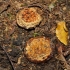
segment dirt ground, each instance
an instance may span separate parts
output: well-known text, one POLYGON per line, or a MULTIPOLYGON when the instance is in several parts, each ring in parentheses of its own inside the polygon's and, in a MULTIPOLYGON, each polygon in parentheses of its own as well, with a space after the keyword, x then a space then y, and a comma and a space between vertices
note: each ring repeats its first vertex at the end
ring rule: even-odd
POLYGON ((51 59, 42 63, 37 64, 29 61, 24 55, 24 50, 26 42, 31 38, 38 36, 42 36, 49 37, 51 39, 55 46, 56 47, 57 41, 58 40, 56 36, 55 31, 57 21, 63 21, 63 19, 66 23, 67 29, 68 27, 69 36, 68 41, 68 45, 63 47, 65 47, 65 49, 64 53, 68 51, 69 53, 64 56, 64 59, 65 57, 67 63, 68 63, 69 66, 70 64, 70 0, 0 0, 0 70, 70 70, 70 69, 65 69, 64 65, 61 61, 60 59, 59 61, 57 49, 55 48, 54 53, 51 59), (41 24, 33 29, 29 29, 29 30, 19 27, 16 23, 17 23, 16 20, 16 15, 19 10, 26 7, 32 7, 30 6, 34 7, 38 7, 43 11, 42 16, 43 16, 43 20, 42 20, 41 24))

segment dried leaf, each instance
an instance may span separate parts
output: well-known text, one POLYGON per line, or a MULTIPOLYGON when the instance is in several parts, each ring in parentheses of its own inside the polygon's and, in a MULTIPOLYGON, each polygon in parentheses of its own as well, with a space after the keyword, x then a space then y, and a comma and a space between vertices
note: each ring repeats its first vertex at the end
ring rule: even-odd
POLYGON ((61 42, 66 45, 67 45, 68 35, 68 31, 66 27, 66 23, 63 21, 61 21, 57 23, 56 34, 56 35, 61 42))
POLYGON ((49 6, 49 11, 51 11, 54 7, 54 3, 51 3, 49 6))

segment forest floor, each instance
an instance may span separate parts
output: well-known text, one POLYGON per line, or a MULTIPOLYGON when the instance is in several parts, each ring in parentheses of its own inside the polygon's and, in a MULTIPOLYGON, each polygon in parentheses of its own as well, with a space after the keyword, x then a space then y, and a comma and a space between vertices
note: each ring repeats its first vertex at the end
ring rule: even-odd
POLYGON ((68 44, 67 46, 63 46, 65 47, 65 51, 62 52, 64 53, 69 52, 69 53, 64 56, 65 59, 67 64, 70 65, 70 4, 70 0, 0 0, 0 70, 70 70, 70 69, 66 69, 64 64, 60 61, 62 60, 58 58, 58 53, 56 48, 55 49, 53 57, 49 60, 41 63, 39 64, 34 63, 29 61, 24 55, 24 50, 26 42, 31 38, 38 36, 42 36, 49 37, 51 39, 53 39, 53 42, 55 46, 57 45, 56 39, 58 40, 56 36, 55 30, 57 26, 57 21, 65 21, 66 23, 67 28, 69 33, 68 44), (43 12, 43 14, 42 14, 44 19, 43 20, 40 25, 36 27, 33 29, 28 30, 20 27, 15 23, 17 23, 16 20, 16 15, 19 10, 26 7, 31 7, 29 6, 37 7, 41 8, 43 12))

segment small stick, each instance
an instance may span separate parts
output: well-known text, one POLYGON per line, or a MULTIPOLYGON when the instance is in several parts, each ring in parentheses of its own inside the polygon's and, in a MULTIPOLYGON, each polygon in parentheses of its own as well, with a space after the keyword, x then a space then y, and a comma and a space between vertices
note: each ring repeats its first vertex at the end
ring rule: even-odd
POLYGON ((66 60, 64 56, 63 55, 62 48, 61 44, 58 48, 58 56, 59 54, 58 59, 63 62, 64 66, 67 70, 70 70, 70 65, 68 65, 66 60))
POLYGON ((70 55, 70 48, 66 50, 63 54, 65 56, 70 55))
POLYGON ((11 65, 12 69, 12 70, 16 70, 15 69, 11 60, 10 59, 9 55, 8 54, 4 48, 4 47, 1 46, 1 47, 4 51, 5 52, 8 59, 11 65))

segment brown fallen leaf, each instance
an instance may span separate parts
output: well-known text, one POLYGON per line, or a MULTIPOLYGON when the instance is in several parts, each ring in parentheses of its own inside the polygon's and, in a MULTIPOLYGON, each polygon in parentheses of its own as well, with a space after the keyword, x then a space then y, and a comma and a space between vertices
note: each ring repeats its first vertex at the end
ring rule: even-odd
POLYGON ((57 23, 56 34, 57 38, 64 44, 67 45, 68 39, 68 31, 66 27, 66 23, 63 21, 61 21, 57 23))

